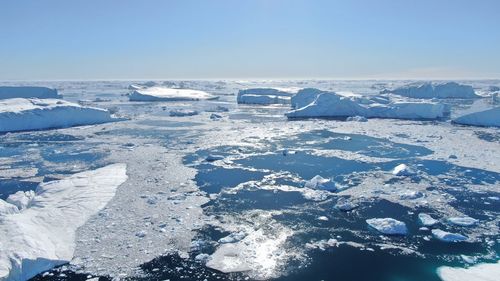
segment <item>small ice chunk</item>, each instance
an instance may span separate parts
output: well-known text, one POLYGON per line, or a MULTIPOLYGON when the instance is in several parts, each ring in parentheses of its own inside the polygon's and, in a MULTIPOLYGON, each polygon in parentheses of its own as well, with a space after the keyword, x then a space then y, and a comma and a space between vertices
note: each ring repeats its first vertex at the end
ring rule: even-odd
POLYGON ((429 214, 424 213, 420 213, 418 216, 419 222, 421 225, 426 226, 432 226, 438 223, 438 221, 430 216, 429 214))
POLYGON ((20 210, 22 210, 28 207, 35 196, 35 192, 31 190, 29 191, 19 191, 13 194, 9 195, 9 197, 5 200, 9 203, 16 206, 20 210))
POLYGON ((416 174, 416 172, 410 167, 405 164, 400 164, 393 169, 392 174, 396 176, 412 176, 416 174))
POLYGON ((210 259, 210 255, 209 255, 205 253, 201 253, 195 256, 195 261, 199 262, 203 264, 204 264, 210 259))
POLYGON ((401 200, 413 200, 421 197, 424 195, 419 191, 406 191, 399 195, 401 200))
POLYGON ((317 175, 310 180, 305 183, 304 187, 312 189, 319 189, 324 190, 335 191, 336 189, 335 183, 330 179, 326 179, 320 176, 321 175, 317 175))
POLYGON ((366 122, 369 120, 365 117, 361 116, 351 116, 353 117, 349 117, 345 120, 347 121, 362 122, 366 122))
POLYGON ((358 205, 350 201, 346 200, 338 200, 340 201, 336 203, 335 208, 341 211, 350 211, 358 207, 358 205))
POLYGON ((220 160, 223 160, 224 158, 224 156, 223 155, 219 155, 211 154, 209 155, 204 159, 208 162, 212 162, 220 160))
POLYGON ((218 114, 213 113, 210 115, 210 119, 213 120, 219 120, 223 118, 223 116, 218 114))
POLYGON ((243 231, 238 231, 240 232, 236 232, 232 233, 229 235, 218 240, 219 243, 223 244, 230 243, 234 243, 240 241, 245 238, 247 234, 243 231))
POLYGON ((274 104, 290 104, 290 100, 292 95, 297 93, 301 89, 297 88, 255 88, 249 89, 239 90, 237 97, 237 104, 259 104, 263 105, 274 104))
POLYGON ((328 221, 329 219, 329 218, 325 216, 321 216, 317 218, 318 220, 323 221, 328 221))
POLYGON ((143 230, 136 232, 135 236, 140 237, 138 238, 142 238, 146 236, 147 234, 148 233, 144 230, 143 230))
POLYGON ((453 224, 461 226, 470 226, 474 225, 479 221, 475 219, 470 217, 464 216, 466 217, 452 217, 448 218, 448 221, 453 224))
POLYGON ((169 112, 169 116, 174 117, 180 117, 191 116, 198 115, 199 113, 199 112, 194 110, 180 109, 175 109, 177 110, 172 110, 169 112))
POLYGON ((433 229, 432 232, 433 236, 437 239, 441 241, 448 242, 458 242, 465 241, 468 239, 467 237, 460 234, 447 232, 439 229, 433 229))
POLYGON ((372 227, 378 231, 384 234, 393 235, 406 235, 408 231, 405 223, 394 219, 392 218, 374 218, 370 219, 367 219, 366 222, 372 227))

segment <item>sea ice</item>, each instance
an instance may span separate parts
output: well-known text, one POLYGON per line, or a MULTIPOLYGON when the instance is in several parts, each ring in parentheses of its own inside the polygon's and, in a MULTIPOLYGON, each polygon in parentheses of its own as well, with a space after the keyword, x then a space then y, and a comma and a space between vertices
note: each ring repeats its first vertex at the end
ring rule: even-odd
POLYGON ((500 107, 496 107, 491 109, 472 113, 453 119, 453 123, 476 126, 483 126, 487 127, 489 126, 496 127, 500 127, 500 107))
POLYGON ((421 225, 426 226, 432 226, 438 223, 438 221, 430 216, 429 214, 424 213, 420 213, 418 216, 419 221, 421 225))
POLYGON ((198 115, 199 113, 199 112, 194 110, 190 110, 184 109, 185 110, 179 109, 175 109, 177 110, 172 110, 169 112, 169 116, 174 117, 180 117, 191 116, 198 115))
POLYGON ((418 119, 435 119, 443 117, 446 115, 447 106, 441 103, 435 102, 391 102, 384 104, 375 101, 366 97, 362 97, 358 95, 348 95, 314 89, 304 89, 292 98, 292 107, 296 109, 284 114, 289 118, 339 117, 362 116, 368 118, 418 119))
POLYGON ((347 121, 362 122, 366 122, 368 121, 366 117, 360 116, 352 116, 354 117, 349 117, 345 120, 347 121))
POLYGON ((240 232, 236 232, 232 233, 229 235, 218 240, 218 242, 222 244, 229 243, 234 243, 239 241, 245 238, 247 234, 243 231, 238 231, 240 232))
POLYGON ((460 234, 447 232, 439 229, 432 229, 432 233, 435 238, 441 241, 448 242, 457 242, 466 241, 467 239, 467 237, 460 234))
POLYGON ((461 226, 470 226, 474 225, 479 221, 475 219, 470 217, 451 217, 447 219, 450 223, 461 226))
POLYGON ((88 218, 104 207, 109 200, 113 197, 118 186, 127 180, 126 164, 114 164, 98 169, 75 174, 64 179, 40 184, 37 189, 30 205, 17 213, 6 214, 0 213, 1 222, 0 227, 0 266, 0 280, 26 280, 39 273, 68 262, 72 259, 75 246, 75 231, 86 222, 88 218))
POLYGON ((33 99, 15 98, 13 99, 0 100, 0 132, 4 132, 58 128, 69 127, 83 125, 89 125, 115 121, 120 120, 111 117, 110 112, 106 110, 97 108, 80 106, 80 105, 62 100, 54 99, 33 99))
POLYGON ((239 90, 237 97, 237 104, 262 104, 264 105, 269 104, 290 104, 290 100, 292 95, 296 94, 300 89, 298 88, 255 88, 249 89, 239 90))
POLYGON ((405 223, 394 219, 392 218, 374 218, 372 219, 367 219, 366 222, 372 227, 378 231, 385 234, 392 235, 406 235, 407 233, 407 228, 405 223))
POLYGON ((305 183, 304 187, 312 189, 319 189, 324 190, 335 191, 336 189, 335 182, 334 182, 330 179, 326 179, 320 176, 321 175, 317 175, 305 183))
POLYGON ((190 89, 177 89, 161 87, 152 87, 148 88, 135 89, 129 96, 130 101, 187 101, 210 100, 217 99, 218 97, 203 91, 190 89))
POLYGON ((27 86, 0 86, 0 99, 21 98, 38 98, 42 99, 51 98, 58 99, 63 97, 58 94, 57 90, 45 87, 27 86))
POLYGON ((479 96, 475 94, 475 92, 472 86, 459 84, 455 82, 437 83, 426 82, 424 83, 414 83, 391 90, 385 90, 381 92, 382 94, 389 93, 395 94, 411 98, 427 99, 438 98, 460 98, 465 99, 474 98, 478 98, 479 96))
POLYGON ((452 267, 446 266, 442 266, 437 269, 437 272, 440 278, 444 281, 464 281, 462 280, 471 281, 497 281, 500 274, 500 260, 495 263, 483 263, 479 264, 466 268, 452 267))

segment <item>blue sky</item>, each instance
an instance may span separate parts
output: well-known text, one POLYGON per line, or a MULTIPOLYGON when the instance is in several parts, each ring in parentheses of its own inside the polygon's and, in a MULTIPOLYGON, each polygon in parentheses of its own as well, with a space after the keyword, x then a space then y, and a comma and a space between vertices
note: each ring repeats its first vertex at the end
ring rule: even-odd
POLYGON ((325 0, 143 0, 139 1, 119 0, 2 0, 0 4, 0 80, 15 79, 197 79, 242 78, 355 78, 410 78, 417 79, 500 78, 500 0, 353 0, 349 1, 325 0))

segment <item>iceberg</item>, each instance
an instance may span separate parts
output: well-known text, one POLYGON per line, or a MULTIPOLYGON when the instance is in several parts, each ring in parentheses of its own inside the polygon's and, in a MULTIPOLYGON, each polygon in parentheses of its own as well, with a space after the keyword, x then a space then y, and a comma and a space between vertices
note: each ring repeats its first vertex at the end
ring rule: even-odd
POLYGON ((493 127, 500 127, 500 107, 496 107, 491 109, 477 112, 468 114, 454 119, 453 122, 459 124, 476 126, 493 127))
POLYGON ((379 98, 374 99, 357 95, 349 95, 332 92, 323 91, 316 89, 304 89, 294 96, 291 101, 293 110, 285 114, 289 118, 349 117, 360 116, 368 118, 416 119, 435 119, 445 117, 448 107, 444 104, 436 102, 392 102, 387 100, 387 103, 380 103, 379 98))
POLYGON ((150 87, 148 88, 137 88, 130 94, 129 99, 131 101, 187 101, 210 100, 217 99, 218 97, 203 91, 190 89, 177 89, 162 87, 150 87))
POLYGON ((326 179, 318 175, 317 175, 305 183, 304 187, 306 188, 315 189, 327 190, 331 191, 335 191, 336 189, 335 183, 330 179, 326 179))
POLYGON ((49 98, 58 99, 63 97, 58 94, 57 90, 45 87, 27 86, 0 86, 0 99, 21 98, 36 98, 45 99, 49 98))
POLYGON ((434 229, 431 231, 434 237, 439 240, 445 242, 459 242, 466 241, 467 239, 467 237, 460 234, 447 232, 439 229, 434 229))
POLYGON ((430 216, 429 214, 424 213, 420 213, 418 216, 419 221, 421 225, 426 226, 432 226, 438 223, 438 221, 430 216))
POLYGON ((479 221, 475 219, 470 217, 450 217, 449 219, 448 217, 448 222, 449 222, 455 225, 462 226, 472 226, 474 225, 479 221))
POLYGON ((443 98, 456 98, 463 99, 480 98, 476 94, 472 86, 459 84, 455 82, 437 83, 426 82, 424 83, 414 83, 407 85, 391 90, 384 90, 380 93, 385 94, 389 93, 412 98, 424 99, 443 98))
POLYGON ((253 88, 249 89, 239 90, 237 97, 237 104, 259 104, 263 105, 274 104, 290 104, 291 96, 297 93, 301 88, 253 88))
POLYGON ((6 132, 60 128, 84 125, 90 125, 121 120, 116 118, 112 118, 108 110, 91 107, 87 107, 62 100, 54 99, 33 99, 15 98, 13 99, 0 100, 0 132, 6 132))
POLYGON ((114 195, 117 187, 126 181, 126 164, 113 164, 102 168, 75 174, 60 180, 40 184, 37 188, 29 206, 16 213, 0 213, 0 238, 0 276, 0 280, 26 280, 39 273, 68 262, 72 259, 75 248, 75 231, 81 226, 93 215, 103 208, 114 195))
POLYGON ((479 264, 466 268, 452 267, 446 266, 442 266, 437 269, 437 272, 440 278, 444 281, 460 281, 464 280, 471 281, 496 281, 500 275, 500 260, 495 263, 483 263, 479 264))
POLYGON ((384 234, 393 235, 406 235, 408 231, 405 223, 394 219, 392 218, 375 218, 371 219, 367 219, 366 221, 368 225, 380 232, 384 234))
POLYGON ((405 164, 400 164, 393 169, 392 174, 396 176, 412 176, 416 174, 416 172, 410 167, 405 164))

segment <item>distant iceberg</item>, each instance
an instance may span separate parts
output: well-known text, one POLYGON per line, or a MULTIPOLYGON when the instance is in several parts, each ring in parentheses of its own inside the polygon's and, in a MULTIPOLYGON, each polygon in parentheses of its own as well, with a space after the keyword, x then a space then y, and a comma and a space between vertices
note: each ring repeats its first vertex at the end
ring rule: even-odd
POLYGON ((73 103, 62 100, 54 99, 33 99, 15 98, 13 99, 0 100, 0 132, 8 132, 70 127, 74 126, 98 124, 107 122, 118 121, 119 119, 110 117, 112 116, 108 110, 91 107, 86 107, 73 103))
POLYGON ((9 207, 10 212, 0 212, 0 269, 0 280, 26 280, 39 273, 68 262, 73 258, 75 247, 75 231, 81 226, 93 215, 103 208, 114 195, 117 187, 126 181, 126 164, 114 164, 98 169, 75 174, 64 179, 40 184, 28 206, 16 212, 12 211, 15 206, 0 199, 0 206, 5 205, 9 207))
POLYGON ((472 113, 459 117, 454 119, 453 122, 459 124, 476 126, 493 127, 500 127, 500 107, 496 107, 488 110, 472 113))
POLYGON ((237 104, 259 104, 263 105, 274 104, 290 104, 291 96, 297 93, 301 89, 292 87, 293 88, 253 88, 249 89, 239 90, 237 97, 237 104))
POLYGON ((203 91, 190 89, 177 89, 162 87, 150 87, 148 88, 137 88, 130 94, 129 99, 131 101, 187 101, 210 100, 217 99, 218 97, 203 91))
POLYGON ((303 89, 291 99, 292 107, 296 109, 285 114, 289 118, 304 118, 327 117, 340 117, 363 116, 369 118, 415 119, 435 119, 444 117, 448 108, 445 104, 434 102, 392 102, 379 96, 373 97, 363 97, 359 95, 322 91, 317 89, 303 89))
POLYGON ((407 97, 412 98, 424 99, 441 98, 456 98, 461 99, 480 98, 476 94, 472 86, 459 84, 455 82, 437 83, 427 82, 422 83, 414 83, 407 85, 391 90, 384 90, 380 93, 384 94, 389 93, 407 97))
POLYGON ((27 86, 0 86, 0 99, 21 98, 39 98, 43 99, 52 98, 58 99, 63 97, 58 94, 57 90, 45 87, 27 86))

